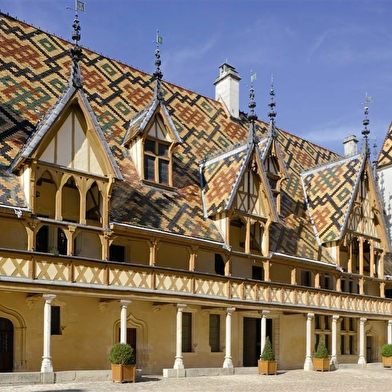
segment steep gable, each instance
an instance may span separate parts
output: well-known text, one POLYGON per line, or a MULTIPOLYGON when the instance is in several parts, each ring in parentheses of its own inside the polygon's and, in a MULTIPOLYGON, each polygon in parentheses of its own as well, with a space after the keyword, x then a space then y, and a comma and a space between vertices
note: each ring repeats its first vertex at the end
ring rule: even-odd
POLYGON ((382 206, 373 177, 371 168, 365 154, 362 153, 304 173, 301 176, 306 201, 310 218, 317 238, 324 244, 342 239, 346 233, 352 233, 375 239, 386 246, 386 227, 382 215, 382 206))
POLYGON ((121 174, 113 158, 89 104, 82 90, 71 87, 41 121, 35 131, 11 166, 11 171, 16 170, 26 160, 35 160, 55 165, 100 176, 122 178, 121 174))

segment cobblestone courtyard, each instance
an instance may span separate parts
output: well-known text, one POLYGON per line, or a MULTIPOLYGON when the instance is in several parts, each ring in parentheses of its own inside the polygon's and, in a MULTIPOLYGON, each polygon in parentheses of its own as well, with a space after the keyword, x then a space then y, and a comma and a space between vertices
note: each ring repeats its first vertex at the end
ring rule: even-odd
POLYGON ((250 375, 219 376, 211 377, 192 377, 177 379, 167 379, 160 376, 143 376, 141 381, 134 384, 130 383, 119 384, 106 381, 70 382, 66 383, 42 385, 0 385, 0 390, 24 392, 36 391, 43 392, 55 391, 70 392, 100 392, 135 391, 139 392, 154 391, 165 392, 208 391, 221 392, 248 391, 302 391, 332 391, 337 392, 360 391, 392 391, 392 369, 382 369, 381 364, 373 364, 363 368, 358 367, 342 368, 336 371, 323 373, 314 371, 306 372, 302 370, 281 371, 277 376, 266 376, 254 374, 250 375))

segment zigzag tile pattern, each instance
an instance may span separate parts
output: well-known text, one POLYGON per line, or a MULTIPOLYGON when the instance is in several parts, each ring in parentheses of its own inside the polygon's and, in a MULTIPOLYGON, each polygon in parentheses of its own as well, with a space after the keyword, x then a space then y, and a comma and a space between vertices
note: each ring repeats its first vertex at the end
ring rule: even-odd
POLYGON ((206 166, 204 172, 204 179, 206 186, 204 189, 204 194, 206 202, 207 211, 207 215, 211 216, 221 212, 225 207, 233 191, 233 188, 244 164, 245 159, 249 151, 245 148, 242 151, 225 156, 213 163, 206 166))
POLYGON ((334 263, 334 261, 329 253, 324 247, 320 247, 315 236, 313 228, 309 219, 304 200, 303 190, 300 178, 301 172, 320 165, 324 165, 329 162, 340 158, 338 155, 291 134, 278 130, 278 140, 284 160, 286 163, 289 177, 283 185, 284 189, 282 193, 281 210, 281 223, 273 226, 271 232, 271 250, 276 252, 294 255, 315 260, 322 260, 327 262, 334 263))
MULTIPOLYGON (((146 186, 141 183, 137 171, 122 144, 130 120, 150 103, 153 97, 154 81, 151 75, 83 48, 84 57, 80 64, 86 94, 112 152, 124 176, 124 181, 116 183, 111 201, 111 220, 127 224, 222 242, 221 235, 211 220, 203 217, 199 175, 199 164, 207 155, 219 153, 247 140, 248 126, 245 115, 238 121, 231 120, 219 102, 169 83, 163 82, 165 104, 183 142, 174 150, 174 168, 173 179, 176 189, 168 191, 146 186)), ((47 113, 63 92, 68 82, 70 71, 70 59, 68 51, 72 44, 1 13, 0 34, 0 147, 2 153, 0 158, 2 185, 0 192, 0 204, 26 206, 17 176, 4 172, 33 131, 41 117, 47 113)), ((272 250, 314 259, 330 261, 330 255, 319 248, 304 207, 304 199, 300 182, 300 172, 338 158, 335 154, 278 129, 278 140, 290 175, 282 190, 282 223, 274 227, 271 234, 272 250)), ((224 161, 216 184, 222 188, 211 200, 211 211, 218 211, 234 183, 241 160, 240 156, 224 161), (224 179, 228 188, 222 186, 224 179)), ((265 128, 266 124, 260 121, 258 127, 265 128)))
POLYGON ((314 223, 315 228, 322 243, 333 241, 339 239, 341 235, 345 217, 346 217, 354 196, 355 189, 355 185, 358 179, 363 158, 359 155, 347 160, 340 161, 333 165, 329 165, 302 177, 307 196, 309 212, 314 223))
POLYGON ((379 169, 390 166, 392 163, 392 125, 391 123, 389 129, 385 138, 381 149, 379 155, 377 163, 377 168, 379 169))

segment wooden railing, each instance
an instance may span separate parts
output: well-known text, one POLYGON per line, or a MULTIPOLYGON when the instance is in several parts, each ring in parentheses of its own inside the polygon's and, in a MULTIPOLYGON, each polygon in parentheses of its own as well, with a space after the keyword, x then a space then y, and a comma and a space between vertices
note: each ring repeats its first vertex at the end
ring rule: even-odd
POLYGON ((122 291, 126 289, 148 295, 152 291, 168 295, 191 295, 195 298, 204 299, 215 301, 227 300, 239 303, 253 305, 276 306, 287 308, 318 309, 324 311, 342 311, 388 317, 392 317, 392 300, 383 298, 312 288, 300 286, 213 275, 190 271, 185 271, 153 266, 109 262, 77 258, 73 257, 48 255, 35 252, 11 251, 0 251, 0 281, 29 284, 50 284, 56 281, 56 290, 61 290, 62 286, 69 288, 70 284, 81 289, 94 287, 122 291))

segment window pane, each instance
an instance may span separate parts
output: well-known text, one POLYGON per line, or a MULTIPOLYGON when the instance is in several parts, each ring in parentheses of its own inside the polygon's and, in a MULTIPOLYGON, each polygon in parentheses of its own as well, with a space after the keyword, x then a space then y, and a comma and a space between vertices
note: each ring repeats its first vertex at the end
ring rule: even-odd
POLYGON ((209 336, 209 343, 211 348, 211 352, 219 352, 220 350, 220 317, 221 316, 212 314, 210 315, 209 336))
POLYGON ((161 156, 168 156, 168 147, 167 145, 159 144, 158 147, 158 155, 161 156))
POLYGON ((148 138, 145 142, 145 151, 150 152, 154 154, 155 154, 155 142, 151 140, 148 140, 148 138))
POLYGON ((60 323, 60 306, 53 306, 52 304, 51 309, 51 335, 59 335, 61 334, 60 323))
POLYGON ((161 160, 159 160, 159 182, 161 183, 168 184, 169 182, 169 162, 161 160))
POLYGON ((155 176, 154 171, 155 173, 154 166, 154 158, 147 156, 145 156, 144 161, 144 178, 147 180, 155 181, 155 176))
POLYGON ((190 313, 183 313, 182 326, 182 352, 192 352, 192 314, 190 313))

